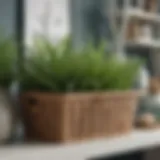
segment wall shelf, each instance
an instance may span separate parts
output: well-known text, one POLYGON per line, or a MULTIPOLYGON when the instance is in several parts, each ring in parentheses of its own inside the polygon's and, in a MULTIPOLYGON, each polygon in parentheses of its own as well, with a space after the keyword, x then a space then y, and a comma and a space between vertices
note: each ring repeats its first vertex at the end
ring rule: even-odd
MULTIPOLYGON (((138 9, 128 8, 126 12, 128 17, 131 18, 136 18, 142 20, 149 21, 155 23, 160 23, 160 15, 155 13, 148 12, 138 9)), ((123 14, 123 12, 121 11, 117 11, 117 16, 122 16, 123 14)))
POLYGON ((128 46, 131 47, 137 47, 148 48, 153 49, 151 48, 155 49, 158 48, 156 49, 160 49, 160 41, 148 40, 150 41, 129 41, 125 44, 128 46))

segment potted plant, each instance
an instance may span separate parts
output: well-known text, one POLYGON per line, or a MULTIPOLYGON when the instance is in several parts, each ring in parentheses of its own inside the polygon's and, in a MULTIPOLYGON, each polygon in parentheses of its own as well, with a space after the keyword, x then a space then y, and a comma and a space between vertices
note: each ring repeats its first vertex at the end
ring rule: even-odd
POLYGON ((13 79, 13 68, 16 58, 16 51, 12 40, 9 39, 11 38, 6 38, 6 37, 1 35, 0 44, 0 142, 4 142, 10 138, 14 121, 13 120, 13 107, 12 109, 13 104, 11 101, 11 96, 10 98, 9 89, 10 85, 13 79))
POLYGON ((71 141, 92 138, 129 132, 131 130, 134 117, 134 113, 136 108, 136 93, 133 91, 129 91, 133 83, 140 64, 138 60, 119 61, 116 56, 112 56, 111 54, 105 54, 103 44, 96 48, 91 45, 89 45, 79 52, 72 49, 68 42, 55 46, 44 39, 33 49, 31 51, 24 66, 24 70, 21 75, 21 83, 24 93, 21 99, 24 117, 24 121, 27 137, 32 139, 48 141, 61 142, 71 141))

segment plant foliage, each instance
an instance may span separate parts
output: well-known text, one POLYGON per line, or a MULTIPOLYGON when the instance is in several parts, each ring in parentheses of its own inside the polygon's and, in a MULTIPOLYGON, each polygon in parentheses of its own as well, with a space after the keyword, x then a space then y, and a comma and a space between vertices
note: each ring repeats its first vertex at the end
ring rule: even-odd
POLYGON ((50 91, 57 92, 69 92, 92 91, 115 90, 123 90, 128 89, 132 86, 135 79, 135 76, 141 64, 140 60, 131 59, 124 62, 120 61, 117 57, 110 54, 108 55, 104 53, 104 44, 102 44, 98 47, 95 48, 92 44, 88 44, 85 48, 78 52, 73 49, 69 40, 61 42, 59 45, 54 45, 43 39, 39 39, 31 50, 29 55, 30 55, 27 59, 23 69, 24 70, 21 76, 21 84, 24 90, 30 90, 50 91))
POLYGON ((13 43, 14 41, 9 38, 5 38, 7 37, 1 35, 0 40, 0 86, 4 87, 8 87, 8 86, 11 82, 13 80, 14 74, 14 67, 16 59, 16 52, 14 43, 13 43))

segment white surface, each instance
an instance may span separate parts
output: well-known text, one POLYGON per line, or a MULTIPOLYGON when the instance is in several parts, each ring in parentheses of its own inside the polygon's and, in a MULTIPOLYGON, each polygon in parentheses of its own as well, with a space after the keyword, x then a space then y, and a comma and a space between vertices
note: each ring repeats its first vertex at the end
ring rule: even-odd
POLYGON ((55 146, 57 145, 36 146, 22 146, 2 147, 0 149, 0 160, 34 160, 32 159, 39 160, 85 160, 89 158, 99 157, 104 156, 108 156, 125 153, 128 152, 140 150, 144 150, 149 148, 152 147, 160 146, 160 130, 145 130, 143 131, 136 131, 129 135, 127 135, 117 138, 109 138, 96 140, 74 144, 66 145, 61 145, 55 146))

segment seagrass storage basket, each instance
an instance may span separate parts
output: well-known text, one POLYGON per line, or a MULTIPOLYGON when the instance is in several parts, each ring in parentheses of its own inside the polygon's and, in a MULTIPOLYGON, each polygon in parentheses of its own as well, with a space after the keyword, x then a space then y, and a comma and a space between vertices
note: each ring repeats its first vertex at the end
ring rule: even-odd
POLYGON ((23 111, 24 122, 26 131, 26 135, 28 139, 38 140, 48 142, 64 142, 82 140, 103 137, 128 133, 132 130, 136 107, 137 99, 138 97, 136 92, 129 91, 123 92, 114 92, 92 93, 74 93, 58 94, 52 93, 34 92, 30 92, 23 94, 21 99, 23 111))

